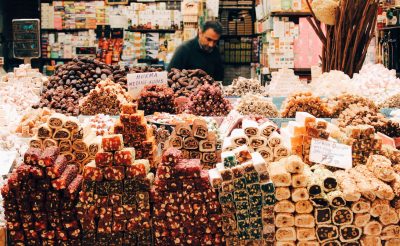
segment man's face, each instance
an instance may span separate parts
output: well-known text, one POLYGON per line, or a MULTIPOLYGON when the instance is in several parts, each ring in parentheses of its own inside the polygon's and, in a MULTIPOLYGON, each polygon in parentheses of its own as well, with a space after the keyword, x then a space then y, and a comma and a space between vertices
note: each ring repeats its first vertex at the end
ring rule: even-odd
POLYGON ((210 28, 203 32, 200 29, 199 34, 199 40, 200 44, 202 47, 202 49, 210 53, 211 53, 216 46, 218 41, 220 37, 221 36, 217 33, 211 28, 210 28))

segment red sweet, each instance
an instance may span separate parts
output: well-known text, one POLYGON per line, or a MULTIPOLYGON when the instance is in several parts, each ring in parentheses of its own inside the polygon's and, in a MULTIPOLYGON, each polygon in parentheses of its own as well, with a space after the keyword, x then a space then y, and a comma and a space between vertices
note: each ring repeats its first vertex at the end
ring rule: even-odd
POLYGON ((52 186, 57 190, 66 189, 70 183, 74 180, 77 175, 78 171, 78 168, 74 165, 68 165, 64 172, 62 173, 61 177, 53 181, 52 182, 52 186))
POLYGON ((52 146, 53 147, 49 147, 44 150, 39 159, 38 164, 39 166, 46 167, 52 166, 57 158, 60 152, 58 147, 52 146))
POLYGON ((26 152, 24 155, 24 163, 26 164, 33 165, 37 165, 40 157, 42 153, 42 150, 38 148, 36 148, 30 147, 26 152))
POLYGON ((145 165, 141 163, 139 163, 129 166, 126 167, 126 177, 129 179, 142 179, 146 178, 147 174, 146 170, 146 166, 145 165))
POLYGON ((47 173, 47 177, 48 176, 53 179, 60 177, 62 173, 63 173, 67 166, 67 160, 64 155, 59 155, 55 161, 53 166, 49 167, 46 168, 47 173))
POLYGON ((116 180, 114 181, 123 180, 125 177, 125 167, 123 166, 113 166, 111 167, 105 167, 104 170, 104 178, 107 180, 116 180))
POLYGON ((101 167, 112 166, 113 164, 114 159, 113 154, 112 152, 98 152, 95 157, 95 160, 96 166, 101 167))
POLYGON ((86 165, 83 170, 83 177, 85 180, 96 181, 102 181, 103 177, 103 173, 101 169, 98 167, 96 165, 94 161, 92 161, 92 162, 86 165))
POLYGON ((70 183, 67 189, 67 194, 71 196, 71 195, 76 194, 78 193, 82 185, 83 177, 82 175, 77 175, 74 180, 70 183))
POLYGON ((115 155, 114 160, 115 158, 115 165, 123 165, 128 166, 133 164, 135 159, 135 149, 133 148, 126 148, 124 149, 116 152, 115 155))

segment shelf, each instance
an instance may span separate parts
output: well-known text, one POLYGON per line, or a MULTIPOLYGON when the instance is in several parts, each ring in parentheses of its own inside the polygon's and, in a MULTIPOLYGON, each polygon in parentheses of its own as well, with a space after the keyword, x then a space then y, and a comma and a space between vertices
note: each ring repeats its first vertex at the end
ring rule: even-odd
POLYGON ((220 6, 219 9, 222 10, 252 10, 253 8, 253 6, 220 6))
POLYGON ((133 32, 150 33, 174 33, 178 30, 170 29, 125 29, 125 31, 129 32, 133 32))
POLYGON ((54 61, 58 62, 56 61, 61 61, 65 62, 67 61, 71 61, 74 59, 72 58, 38 58, 39 60, 46 61, 54 61))
POLYGON ((236 62, 238 63, 234 62, 223 62, 224 65, 250 65, 252 63, 254 62, 236 62))
POLYGON ((311 74, 311 68, 295 68, 293 69, 296 74, 304 74, 306 75, 311 74))
POLYGON ((385 26, 387 27, 380 28, 377 30, 383 30, 381 31, 390 30, 400 29, 400 26, 385 26))
MULTIPOLYGON (((92 29, 85 29, 81 28, 83 29, 41 29, 42 32, 79 32, 88 31, 92 29)), ((94 30, 93 28, 92 30, 94 30)))
POLYGON ((310 17, 313 15, 309 12, 305 12, 288 11, 284 12, 271 12, 270 15, 272 17, 310 17))
POLYGON ((221 35, 221 38, 240 38, 244 37, 242 38, 255 37, 259 35, 255 34, 245 34, 243 35, 221 35))

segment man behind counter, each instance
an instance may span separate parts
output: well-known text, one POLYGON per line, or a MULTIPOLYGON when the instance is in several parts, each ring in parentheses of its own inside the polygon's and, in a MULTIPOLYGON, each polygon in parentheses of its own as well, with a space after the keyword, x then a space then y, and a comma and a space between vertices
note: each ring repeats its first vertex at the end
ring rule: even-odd
POLYGON ((224 76, 224 70, 221 57, 217 45, 222 33, 222 25, 217 21, 207 21, 199 31, 198 36, 191 40, 185 42, 179 46, 175 52, 167 69, 169 72, 171 68, 184 69, 202 69, 210 75, 217 81, 222 81, 224 76))

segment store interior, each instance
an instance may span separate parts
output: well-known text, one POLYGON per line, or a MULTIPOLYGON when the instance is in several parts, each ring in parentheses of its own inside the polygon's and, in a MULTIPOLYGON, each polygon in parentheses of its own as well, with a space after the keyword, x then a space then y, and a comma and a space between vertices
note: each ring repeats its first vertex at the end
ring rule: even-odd
POLYGON ((269 246, 400 246, 400 0, 59 0, 0 0, 0 245, 121 246, 141 245, 152 246, 188 245, 269 246))

